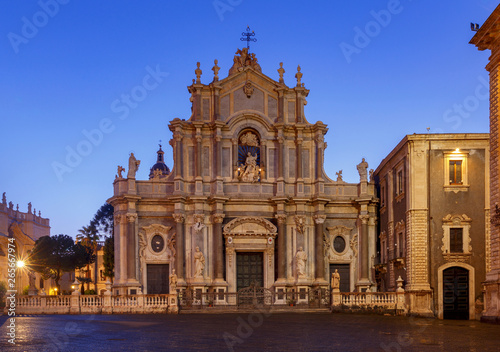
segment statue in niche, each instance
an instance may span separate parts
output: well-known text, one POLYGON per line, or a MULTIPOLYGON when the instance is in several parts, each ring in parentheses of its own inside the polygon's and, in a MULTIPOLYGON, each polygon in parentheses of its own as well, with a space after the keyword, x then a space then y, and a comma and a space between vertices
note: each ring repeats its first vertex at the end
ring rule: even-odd
POLYGON ((303 247, 299 247, 295 257, 296 257, 297 265, 297 270, 298 278, 302 278, 306 276, 306 269, 307 255, 305 251, 304 252, 303 247))
POLYGON ((253 155, 249 152, 248 151, 247 156, 245 162, 244 171, 241 177, 241 180, 245 182, 253 182, 257 180, 258 179, 257 158, 257 154, 253 155))
POLYGON ((197 246, 195 250, 194 258, 195 262, 195 272, 194 277, 203 277, 204 270, 205 264, 205 258, 203 254, 200 250, 198 246, 197 246))
POLYGON ((333 289, 337 289, 337 291, 340 287, 340 274, 339 274, 337 269, 335 269, 335 272, 331 274, 331 288, 333 289))
POLYGON ((172 273, 170 276, 170 293, 175 293, 177 288, 178 278, 175 272, 175 269, 172 269, 172 273))
POLYGON ((362 158, 362 162, 356 166, 360 177, 360 182, 365 182, 368 180, 367 177, 367 172, 368 164, 365 160, 365 158, 362 158))
POLYGON ((129 168, 127 177, 130 178, 135 178, 136 173, 140 164, 140 160, 137 160, 134 155, 134 153, 131 153, 129 159, 129 168))

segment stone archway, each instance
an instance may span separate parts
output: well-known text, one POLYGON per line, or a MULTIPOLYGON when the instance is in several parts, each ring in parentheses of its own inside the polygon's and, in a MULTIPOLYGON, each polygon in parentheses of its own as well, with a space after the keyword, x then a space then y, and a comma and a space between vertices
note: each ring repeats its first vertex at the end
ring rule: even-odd
POLYGON ((237 253, 249 253, 253 252, 262 253, 263 279, 263 284, 264 288, 271 288, 275 280, 274 275, 275 241, 277 234, 277 227, 264 217, 239 217, 234 219, 224 226, 223 233, 225 239, 226 255, 226 277, 228 285, 228 292, 237 292, 237 253))

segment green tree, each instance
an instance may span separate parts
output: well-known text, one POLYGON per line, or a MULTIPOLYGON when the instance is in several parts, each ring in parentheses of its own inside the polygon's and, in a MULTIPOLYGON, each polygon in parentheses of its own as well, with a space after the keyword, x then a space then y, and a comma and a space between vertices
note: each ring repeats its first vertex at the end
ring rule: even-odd
POLYGON ((58 292, 61 292, 59 282, 61 277, 64 272, 70 272, 83 267, 89 262, 95 260, 94 255, 88 248, 79 243, 75 243, 73 239, 67 235, 62 234, 53 236, 45 236, 41 237, 36 241, 29 258, 29 264, 32 269, 42 274, 43 279, 54 278, 58 292))
POLYGON ((110 278, 111 282, 113 282, 114 276, 114 237, 110 237, 106 238, 103 250, 103 254, 104 276, 110 278))
MULTIPOLYGON (((105 237, 105 241, 103 251, 103 262, 104 270, 103 275, 109 278, 113 283, 114 273, 114 207, 106 202, 105 204, 101 206, 94 216, 90 224, 96 228, 101 237, 105 237)), ((97 269, 95 277, 97 278, 97 269)))
MULTIPOLYGON (((82 245, 88 248, 94 255, 93 260, 90 262, 86 263, 86 270, 85 277, 90 280, 86 280, 87 286, 87 290, 91 289, 90 288, 91 277, 90 272, 90 264, 96 261, 97 255, 99 235, 97 229, 92 223, 88 226, 84 226, 77 232, 79 232, 76 236, 76 241, 82 245)), ((94 266, 97 268, 97 265, 94 266)))
POLYGON ((101 206, 94 216, 90 223, 90 225, 94 227, 97 231, 101 237, 113 237, 114 225, 114 220, 113 216, 114 212, 114 207, 106 202, 105 204, 101 206))

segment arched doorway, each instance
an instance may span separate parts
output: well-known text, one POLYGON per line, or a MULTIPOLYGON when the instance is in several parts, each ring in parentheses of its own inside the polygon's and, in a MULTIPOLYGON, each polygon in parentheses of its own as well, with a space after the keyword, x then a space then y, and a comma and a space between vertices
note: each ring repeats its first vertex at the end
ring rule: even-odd
POLYGON ((443 319, 462 319, 466 320, 469 319, 469 271, 464 268, 455 266, 444 270, 442 274, 443 278, 442 281, 443 303, 443 319))

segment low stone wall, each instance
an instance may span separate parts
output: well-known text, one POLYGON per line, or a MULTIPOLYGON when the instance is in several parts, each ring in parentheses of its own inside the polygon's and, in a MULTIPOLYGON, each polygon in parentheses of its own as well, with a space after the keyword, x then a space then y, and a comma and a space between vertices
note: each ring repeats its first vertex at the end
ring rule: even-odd
POLYGON ((17 296, 15 310, 16 314, 119 314, 126 313, 139 314, 162 313, 178 313, 178 300, 176 294, 153 295, 146 295, 142 294, 125 296, 97 295, 85 295, 74 294, 66 296, 17 296))

